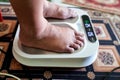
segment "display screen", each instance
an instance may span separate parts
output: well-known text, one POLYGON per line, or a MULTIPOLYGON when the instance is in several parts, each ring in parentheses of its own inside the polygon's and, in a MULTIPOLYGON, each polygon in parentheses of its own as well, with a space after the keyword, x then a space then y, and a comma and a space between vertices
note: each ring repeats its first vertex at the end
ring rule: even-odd
POLYGON ((93 30, 89 17, 87 15, 83 15, 82 18, 85 29, 87 36, 89 41, 94 42, 96 41, 96 37, 93 30))

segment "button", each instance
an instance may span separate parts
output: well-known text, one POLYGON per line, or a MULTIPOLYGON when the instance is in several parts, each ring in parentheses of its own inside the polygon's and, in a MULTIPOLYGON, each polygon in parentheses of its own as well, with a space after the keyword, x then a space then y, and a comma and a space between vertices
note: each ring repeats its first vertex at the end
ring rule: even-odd
POLYGON ((95 37, 91 37, 88 39, 92 42, 95 42, 96 40, 96 38, 95 37))

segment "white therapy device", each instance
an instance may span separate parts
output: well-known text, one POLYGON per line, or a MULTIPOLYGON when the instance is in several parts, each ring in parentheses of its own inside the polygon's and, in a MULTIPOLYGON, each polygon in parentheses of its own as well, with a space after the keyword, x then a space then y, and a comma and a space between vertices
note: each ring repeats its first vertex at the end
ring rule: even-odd
POLYGON ((91 22, 89 15, 84 11, 80 9, 76 9, 78 14, 78 16, 77 17, 64 20, 54 19, 48 19, 48 21, 52 24, 62 26, 66 26, 81 32, 84 33, 85 42, 83 47, 76 51, 72 53, 59 53, 46 51, 39 49, 27 47, 23 46, 19 40, 19 29, 20 31, 19 25, 14 39, 13 46, 12 50, 14 58, 19 62, 24 65, 28 66, 37 67, 83 67, 87 66, 91 64, 96 60, 98 52, 99 42, 94 31, 94 29, 91 22))

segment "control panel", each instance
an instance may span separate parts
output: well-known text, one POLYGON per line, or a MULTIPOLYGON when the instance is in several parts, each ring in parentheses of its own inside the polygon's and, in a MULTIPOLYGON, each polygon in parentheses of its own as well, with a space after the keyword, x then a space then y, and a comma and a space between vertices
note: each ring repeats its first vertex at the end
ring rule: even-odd
POLYGON ((83 24, 85 28, 86 33, 89 41, 91 42, 95 42, 97 40, 95 34, 93 30, 92 23, 91 25, 90 19, 87 15, 83 15, 82 18, 83 24))

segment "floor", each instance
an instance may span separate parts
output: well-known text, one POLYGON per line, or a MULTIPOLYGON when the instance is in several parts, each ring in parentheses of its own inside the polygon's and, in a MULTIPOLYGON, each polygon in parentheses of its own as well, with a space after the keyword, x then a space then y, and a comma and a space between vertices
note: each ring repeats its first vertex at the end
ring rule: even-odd
MULTIPOLYGON (((12 54, 12 46, 14 38, 18 24, 18 22, 14 12, 11 6, 9 5, 0 5, 1 10, 4 20, 3 22, 0 22, 0 50, 1 48, 0 55, 0 71, 3 72, 7 73, 12 74, 19 77, 22 80, 43 80, 41 79, 48 80, 118 80, 120 77, 120 68, 119 70, 120 62, 120 42, 119 44, 120 38, 120 17, 117 15, 115 15, 103 12, 85 8, 82 9, 85 10, 86 10, 90 16, 92 20, 93 26, 94 24, 95 31, 99 40, 100 44, 98 53, 98 57, 95 62, 91 65, 86 67, 78 68, 61 68, 51 67, 53 68, 45 67, 31 67, 25 66, 17 62, 14 58, 12 54), (114 68, 115 69, 116 70, 109 75, 108 75, 114 68), (115 68, 118 68, 117 71, 115 68)), ((2 76, 0 76, 0 79, 7 80, 13 80, 13 78, 2 76)), ((78 8, 80 7, 75 7, 78 8)))

